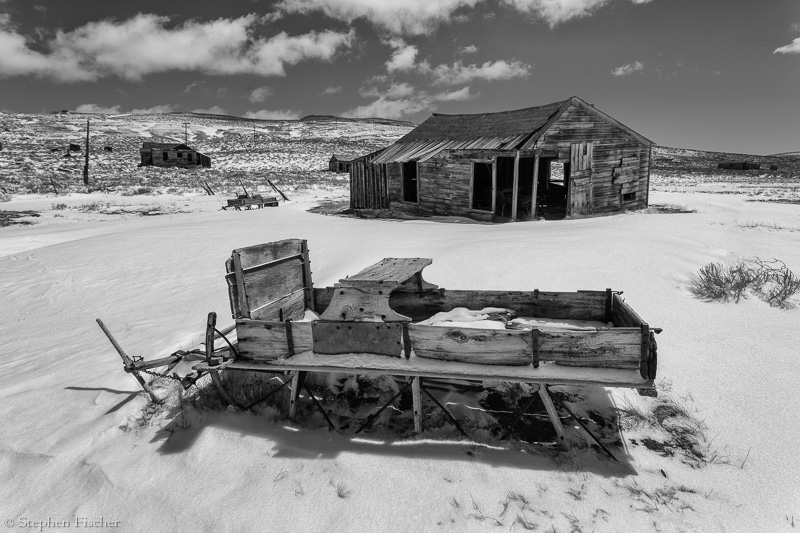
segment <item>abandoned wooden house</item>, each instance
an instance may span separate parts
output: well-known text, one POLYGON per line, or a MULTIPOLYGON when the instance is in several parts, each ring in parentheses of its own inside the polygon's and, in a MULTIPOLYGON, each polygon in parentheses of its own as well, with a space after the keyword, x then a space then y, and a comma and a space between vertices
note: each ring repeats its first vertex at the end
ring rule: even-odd
POLYGON ((756 163, 751 161, 731 161, 729 160, 718 163, 718 169, 748 170, 760 170, 760 163, 756 163))
POLYGON ((206 167, 211 167, 211 161, 209 157, 184 144, 178 143, 166 143, 144 142, 140 150, 141 160, 140 166, 151 166, 192 168, 197 166, 206 167))
POLYGON ((352 160, 353 160, 354 156, 347 156, 339 154, 333 154, 329 160, 328 169, 330 171, 341 173, 349 172, 352 160))
POLYGON ((561 218, 569 215, 606 213, 647 207, 652 142, 579 98, 572 98, 547 105, 505 112, 453 115, 434 114, 416 128, 373 157, 362 158, 351 165, 351 208, 390 208, 411 214, 464 216, 491 221, 561 218))

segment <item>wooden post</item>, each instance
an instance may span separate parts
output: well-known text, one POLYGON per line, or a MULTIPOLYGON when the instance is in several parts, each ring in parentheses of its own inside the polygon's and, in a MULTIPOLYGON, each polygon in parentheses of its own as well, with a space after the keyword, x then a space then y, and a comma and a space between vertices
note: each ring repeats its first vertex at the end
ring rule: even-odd
POLYGON ((296 417, 297 403, 298 401, 300 390, 304 381, 306 372, 300 371, 296 371, 292 378, 289 412, 289 418, 293 421, 296 417))
POLYGON ((539 167, 539 163, 540 159, 537 153, 534 158, 534 165, 532 183, 532 201, 531 218, 536 219, 537 209, 538 180, 539 167))
POLYGON ((245 288, 243 271, 240 254, 235 251, 232 254, 232 259, 236 281, 239 305, 239 314, 236 318, 250 318, 250 311, 245 288))
MULTIPOLYGON (((216 312, 209 312, 207 319, 207 324, 205 337, 206 359, 208 366, 214 365, 213 358, 216 320, 216 312)), ((215 386, 226 403, 233 407, 239 407, 239 405, 227 391, 224 387, 218 371, 214 370, 210 370, 210 375, 215 386)))
POLYGON ((546 384, 541 384, 539 390, 539 394, 543 402, 548 415, 555 430, 561 446, 566 450, 571 450, 570 446, 565 437, 564 430, 557 412, 546 388, 546 384))
POLYGON ((517 150, 514 161, 513 180, 512 205, 511 217, 513 221, 517 220, 518 201, 519 185, 519 170, 520 154, 517 150))
POLYGON ((641 344, 640 373, 641 377, 645 379, 650 379, 649 361, 650 345, 650 329, 648 323, 643 323, 641 326, 641 333, 642 337, 641 344))
POLYGON ((301 240, 301 253, 303 257, 303 280, 305 304, 306 308, 312 311, 315 311, 315 306, 313 294, 312 272, 310 266, 309 250, 308 249, 307 240, 301 240))
POLYGON ((422 431, 422 416, 421 393, 421 377, 414 377, 412 381, 412 400, 414 420, 414 431, 418 436, 422 431))
POLYGON ((534 368, 538 368, 540 363, 539 360, 539 331, 536 327, 531 330, 532 338, 531 342, 532 346, 532 364, 534 368))
POLYGON ((492 221, 494 221, 495 211, 496 213, 497 195, 497 157, 492 158, 492 202, 491 206, 492 216, 492 221))
MULTIPOLYGON (((132 359, 128 356, 99 318, 96 319, 98 324, 120 356, 125 366, 130 367, 133 363, 132 359)), ((137 371, 132 371, 132 373, 143 389, 150 397, 154 402, 158 403, 162 401, 153 391, 137 371)))
POLYGON ((86 136, 85 157, 85 165, 83 171, 83 181, 85 186, 88 186, 89 182, 89 119, 87 118, 86 136))

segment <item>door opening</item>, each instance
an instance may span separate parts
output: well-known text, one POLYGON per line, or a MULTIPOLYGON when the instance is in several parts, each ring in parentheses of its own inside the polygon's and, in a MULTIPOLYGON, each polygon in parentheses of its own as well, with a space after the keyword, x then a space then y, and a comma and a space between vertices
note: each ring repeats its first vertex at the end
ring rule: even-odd
POLYGON ((541 216, 546 219, 560 219, 566 216, 569 188, 570 164, 561 162, 554 158, 540 158, 537 188, 537 215, 541 216))

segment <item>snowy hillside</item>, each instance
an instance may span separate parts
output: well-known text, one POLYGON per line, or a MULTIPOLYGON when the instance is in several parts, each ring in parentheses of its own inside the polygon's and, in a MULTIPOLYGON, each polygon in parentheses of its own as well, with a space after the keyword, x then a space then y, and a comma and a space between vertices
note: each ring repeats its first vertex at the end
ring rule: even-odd
POLYGON ((347 120, 251 120, 219 115, 176 114, 158 115, 90 115, 68 114, 34 115, 0 114, 0 168, 1 184, 6 193, 32 193, 53 192, 53 183, 58 191, 86 191, 82 181, 87 118, 90 130, 89 153, 90 189, 125 193, 141 188, 166 192, 200 191, 204 180, 216 189, 234 190, 240 179, 253 190, 266 186, 267 178, 290 191, 311 187, 342 186, 347 176, 326 172, 331 154, 362 155, 390 144, 411 129, 409 125, 347 120), (185 142, 212 159, 212 168, 192 170, 139 167, 141 142, 185 142), (69 143, 80 145, 81 151, 68 154, 69 143))

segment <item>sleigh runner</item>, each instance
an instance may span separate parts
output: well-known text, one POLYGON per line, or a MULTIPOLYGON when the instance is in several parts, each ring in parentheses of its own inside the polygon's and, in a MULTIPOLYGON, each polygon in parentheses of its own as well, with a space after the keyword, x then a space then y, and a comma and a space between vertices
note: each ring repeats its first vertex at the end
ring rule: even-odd
MULTIPOLYGON (((387 258, 326 288, 314 288, 306 240, 291 239, 234 250, 226 265, 226 279, 235 327, 223 332, 216 329, 216 314, 209 313, 204 353, 179 354, 157 361, 131 361, 100 323, 122 357, 127 370, 150 392, 139 372, 162 366, 172 367, 185 358, 203 358, 183 384, 189 385, 208 373, 226 401, 236 406, 236 391, 229 390, 220 375, 233 372, 253 372, 288 376, 279 389, 291 384, 288 416, 295 417, 299 393, 304 387, 315 404, 318 399, 304 386, 307 372, 400 377, 406 383, 384 409, 410 387, 412 391, 415 433, 423 429, 421 402, 423 394, 435 402, 463 432, 457 421, 424 386, 426 379, 488 380, 538 384, 541 398, 562 445, 567 446, 559 416, 546 387, 561 384, 636 388, 642 392, 653 391, 657 368, 656 328, 650 328, 615 290, 574 292, 445 290, 423 280, 422 270, 433 261, 422 258, 387 258), (469 323, 453 319, 479 317, 469 323), (226 339, 235 330, 236 342, 226 339), (227 342, 220 347, 216 341, 222 337, 227 342)), ((357 431, 364 429, 375 419, 376 412, 357 431)))

